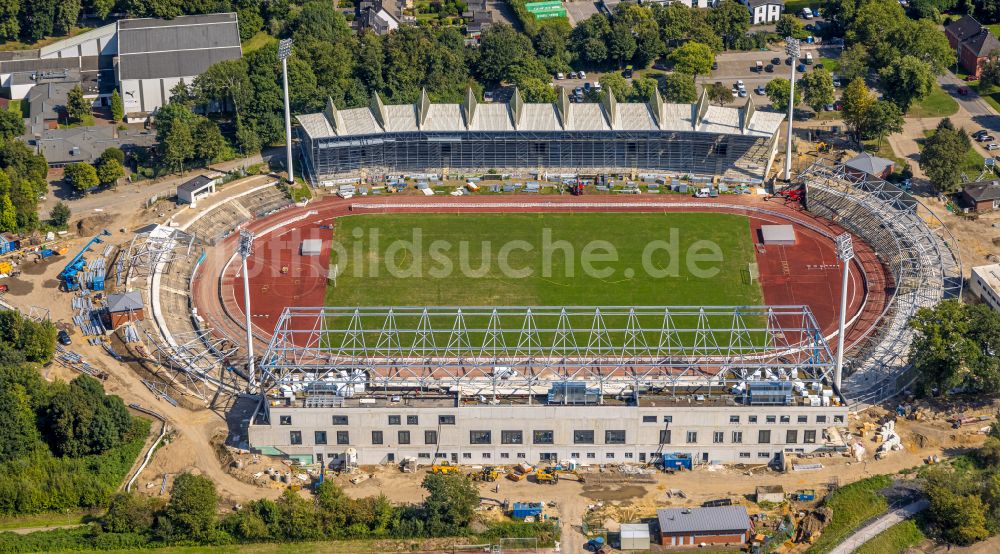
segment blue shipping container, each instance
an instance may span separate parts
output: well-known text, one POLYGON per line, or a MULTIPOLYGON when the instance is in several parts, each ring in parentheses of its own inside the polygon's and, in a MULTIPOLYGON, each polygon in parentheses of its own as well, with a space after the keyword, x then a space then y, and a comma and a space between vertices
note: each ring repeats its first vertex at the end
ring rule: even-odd
POLYGON ((540 515, 543 507, 541 503, 514 503, 512 511, 512 517, 520 519, 532 516, 536 517, 540 515))
POLYGON ((692 470, 692 459, 690 455, 677 453, 663 453, 663 465, 664 469, 682 469, 692 470))

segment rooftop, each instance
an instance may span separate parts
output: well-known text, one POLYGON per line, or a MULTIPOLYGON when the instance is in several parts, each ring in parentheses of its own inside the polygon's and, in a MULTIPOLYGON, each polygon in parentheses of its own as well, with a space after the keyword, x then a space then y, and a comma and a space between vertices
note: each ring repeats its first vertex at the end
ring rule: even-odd
POLYGON ((976 202, 1000 200, 1000 181, 994 180, 964 184, 963 189, 964 194, 976 202))
POLYGON ((946 26, 946 31, 956 37, 960 42, 979 33, 984 28, 975 18, 970 15, 963 15, 961 18, 946 26))
POLYGON ((750 527, 750 522, 745 506, 723 506, 721 507, 695 508, 677 508, 657 509, 657 515, 661 533, 710 533, 720 531, 731 531, 746 532, 750 527))
POLYGON ((109 294, 107 298, 107 308, 110 313, 115 313, 142 310, 144 306, 142 296, 140 291, 134 290, 119 294, 109 294))
POLYGON ((38 152, 44 155, 49 165, 58 165, 79 162, 94 162, 108 147, 116 147, 124 149, 152 146, 155 142, 155 134, 147 132, 120 132, 118 137, 114 137, 114 127, 110 125, 96 125, 61 129, 44 129, 33 139, 38 152))
POLYGON ((876 156, 866 152, 864 152, 847 161, 845 165, 850 168, 875 176, 881 176, 884 171, 893 167, 894 161, 876 156))
POLYGON ((241 59, 242 53, 236 13, 219 13, 178 17, 172 20, 152 19, 125 19, 118 22, 119 75, 121 80, 175 77, 188 77, 200 75, 212 64, 226 60, 241 59))
POLYGON ((213 182, 213 178, 203 175, 199 175, 178 186, 177 193, 186 192, 194 193, 209 185, 213 182))
POLYGON ((978 275, 983 282, 991 289, 994 291, 1000 292, 1000 264, 993 264, 981 266, 973 267, 972 271, 974 275, 978 275))

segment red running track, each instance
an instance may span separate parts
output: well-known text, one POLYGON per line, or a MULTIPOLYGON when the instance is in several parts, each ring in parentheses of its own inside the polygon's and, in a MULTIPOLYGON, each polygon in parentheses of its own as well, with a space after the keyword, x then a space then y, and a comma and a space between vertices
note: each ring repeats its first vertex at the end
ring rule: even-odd
MULTIPOLYGON (((783 201, 740 196, 696 200, 698 206, 682 206, 694 200, 685 196, 628 196, 543 197, 528 195, 492 196, 471 196, 442 199, 399 195, 351 199, 328 198, 303 208, 295 207, 250 223, 246 227, 258 234, 248 268, 253 309, 252 318, 257 348, 264 347, 283 309, 289 306, 323 306, 334 218, 352 213, 409 212, 465 213, 474 212, 664 212, 687 211, 740 213, 749 217, 766 305, 809 305, 826 336, 836 331, 842 270, 836 259, 834 243, 829 237, 845 232, 842 228, 783 201), (790 223, 796 227, 797 243, 791 246, 763 246, 759 232, 761 224, 790 223), (300 256, 298 249, 303 239, 322 239, 320 256, 300 256), (426 204, 420 207, 378 209, 375 205, 393 203, 426 204), (485 204, 542 203, 546 206, 481 206, 485 204), (756 208, 772 211, 775 215, 745 211, 756 208), (597 208, 586 203, 607 204, 597 208)), ((243 294, 239 258, 233 256, 237 239, 236 233, 209 250, 193 284, 195 305, 206 324, 233 338, 243 337, 243 294)), ((855 237, 856 258, 849 275, 849 292, 847 345, 852 344, 872 329, 890 297, 894 283, 872 249, 855 237)))

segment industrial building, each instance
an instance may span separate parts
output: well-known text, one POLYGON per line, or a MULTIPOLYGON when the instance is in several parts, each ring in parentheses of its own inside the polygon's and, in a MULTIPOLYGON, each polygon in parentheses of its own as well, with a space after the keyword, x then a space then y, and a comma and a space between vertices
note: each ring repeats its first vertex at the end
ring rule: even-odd
POLYGON ((752 525, 745 506, 724 506, 722 507, 692 508, 670 508, 657 510, 657 517, 659 524, 662 544, 672 546, 690 546, 695 547, 701 544, 724 545, 742 545, 748 541, 752 525))
POLYGON ((995 310, 1000 311, 1000 264, 989 265, 973 267, 970 282, 970 290, 985 303, 995 310))
POLYGON ((462 104, 433 104, 424 90, 415 105, 385 105, 376 93, 368 107, 340 110, 329 100, 324 112, 299 115, 299 136, 307 175, 315 184, 342 176, 428 170, 441 173, 484 170, 492 168, 516 171, 619 172, 648 169, 683 175, 722 176, 735 182, 760 183, 775 156, 777 131, 785 115, 756 109, 751 98, 743 108, 712 106, 705 94, 694 104, 666 104, 657 90, 647 103, 619 103, 610 91, 603 93, 601 103, 571 103, 567 90, 560 89, 557 103, 525 103, 516 88, 509 103, 480 103, 470 89, 462 104))

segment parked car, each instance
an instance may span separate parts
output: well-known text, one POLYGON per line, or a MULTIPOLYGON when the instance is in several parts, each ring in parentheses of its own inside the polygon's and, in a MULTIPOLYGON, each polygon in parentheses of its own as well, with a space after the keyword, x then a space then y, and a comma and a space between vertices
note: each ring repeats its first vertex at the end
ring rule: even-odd
POLYGON ((969 91, 968 87, 962 86, 957 89, 958 94, 964 96, 968 95, 969 91))
POLYGON ((824 111, 834 111, 834 105, 832 104, 827 104, 823 106, 824 111))
POLYGON ((492 91, 488 91, 484 92, 484 101, 487 102, 492 102, 494 98, 494 95, 492 91))
POLYGON ((990 132, 984 129, 981 129, 971 134, 971 136, 976 139, 981 136, 986 135, 990 132))
POLYGON ((978 80, 978 79, 976 76, 972 75, 968 75, 964 80, 964 81, 969 82, 974 82, 978 80))
POLYGON ((572 71, 571 73, 570 71, 569 78, 572 79, 577 79, 578 77, 578 73, 574 71, 572 71))
POLYGON ((766 95, 766 89, 764 85, 760 85, 755 89, 755 93, 759 95, 766 95))
POLYGON ((745 89, 745 85, 744 81, 740 80, 737 80, 734 86, 740 89, 745 89))
POLYGON ((772 73, 774 70, 774 66, 771 64, 769 64, 765 66, 765 72, 772 73))
POLYGON ((781 63, 781 61, 779 57, 775 57, 771 59, 771 64, 776 65, 780 65, 781 63))
POLYGON ((561 72, 557 72, 555 76, 557 80, 561 80, 565 79, 565 74, 561 72))
POLYGON ((61 345, 68 346, 72 344, 71 338, 68 333, 64 330, 59 330, 57 337, 58 341, 61 345))
POLYGON ((592 86, 590 82, 586 82, 585 84, 584 82, 583 88, 585 92, 589 92, 591 90, 592 86))
POLYGON ((823 69, 824 67, 825 66, 821 63, 817 63, 819 64, 815 64, 815 69, 823 69))
POLYGON ((713 70, 718 70, 719 67, 718 62, 713 61, 711 68, 713 70))
POLYGON ((748 93, 746 89, 744 88, 738 90, 738 96, 741 97, 747 97, 748 95, 748 93))
POLYGON ((785 58, 785 65, 787 65, 791 66, 793 62, 793 57, 789 56, 785 58))
POLYGON ((834 103, 834 110, 837 111, 841 111, 843 110, 843 106, 842 102, 839 101, 834 103))
POLYGON ((986 150, 991 151, 996 150, 1000 150, 1000 145, 999 145, 995 143, 991 143, 986 145, 986 150))
POLYGON ((633 66, 629 65, 622 71, 622 76, 626 78, 632 78, 633 74, 633 66))
POLYGON ((803 73, 807 71, 807 67, 804 63, 799 63, 797 67, 797 71, 803 73))
POLYGON ((838 88, 842 86, 842 81, 838 78, 834 78, 832 82, 832 83, 834 87, 838 88))
POLYGON ((579 71, 578 75, 580 79, 586 79, 587 77, 587 76, 586 72, 581 70, 582 71, 579 71))
POLYGON ((813 19, 814 15, 811 9, 812 8, 807 7, 802 9, 801 14, 801 18, 809 20, 813 19))
POLYGON ((974 139, 978 142, 990 142, 996 140, 994 136, 993 135, 986 134, 984 135, 980 135, 974 139))

